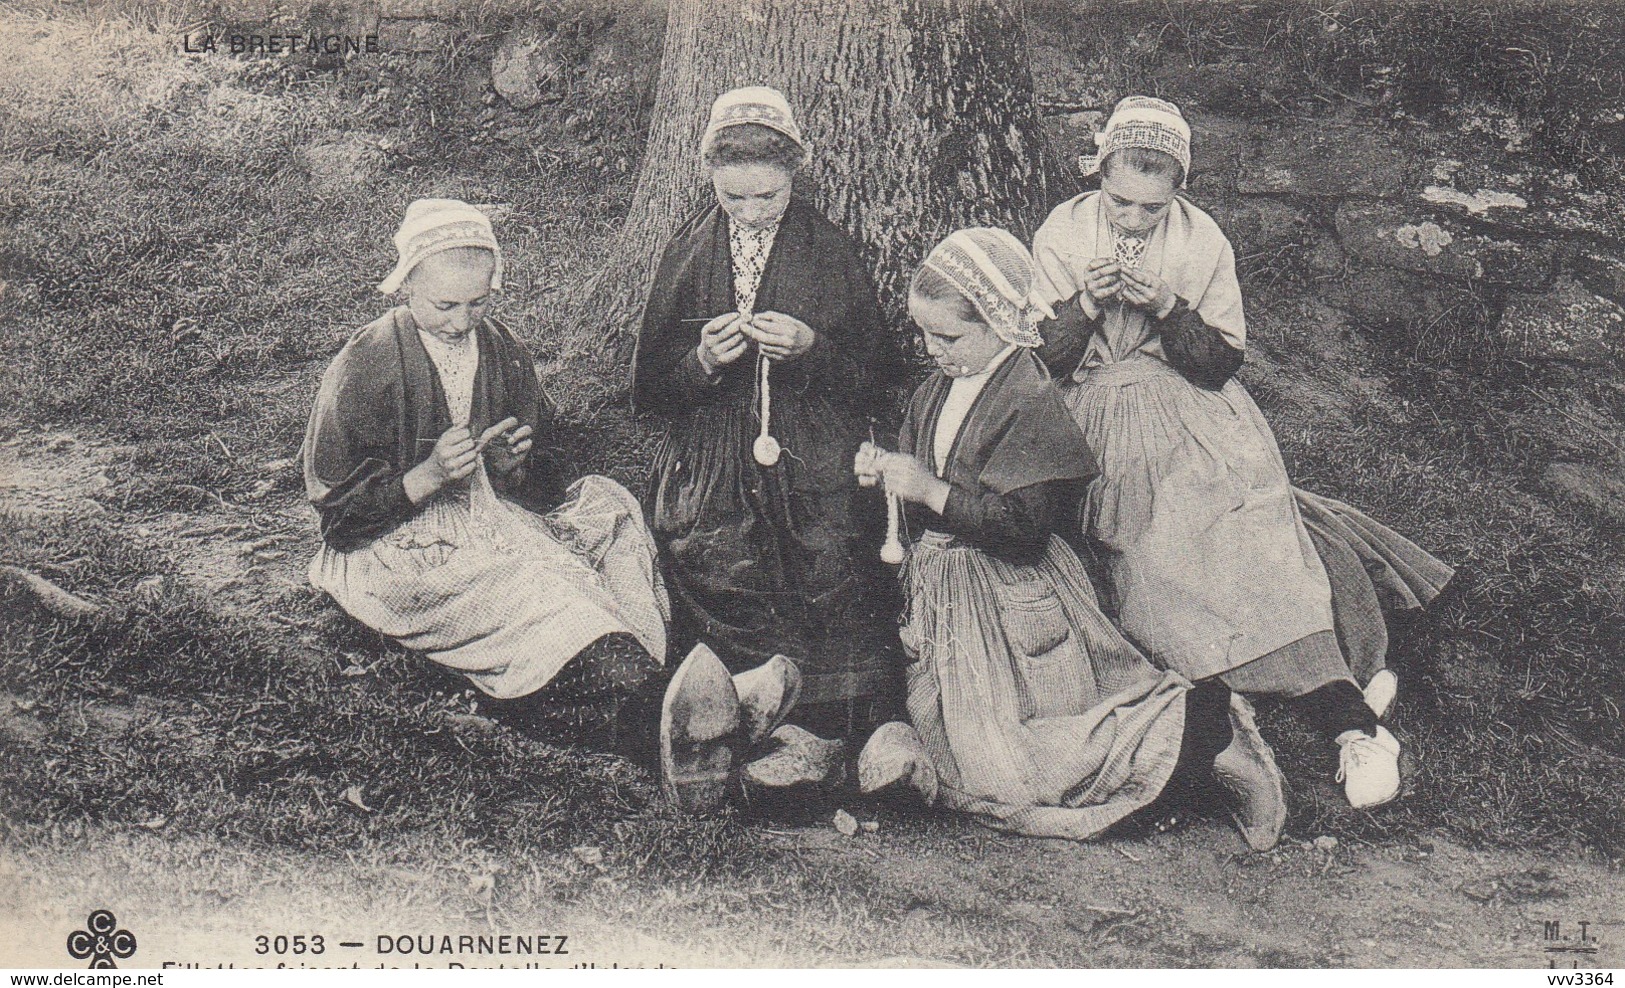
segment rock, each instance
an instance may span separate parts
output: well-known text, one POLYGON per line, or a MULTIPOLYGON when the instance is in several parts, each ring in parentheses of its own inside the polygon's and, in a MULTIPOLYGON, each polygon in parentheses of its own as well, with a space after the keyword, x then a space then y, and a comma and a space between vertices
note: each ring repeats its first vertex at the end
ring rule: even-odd
POLYGON ((1458 887, 1458 891, 1465 896, 1477 902, 1484 903, 1492 901, 1496 896, 1499 890, 1498 884, 1493 880, 1464 883, 1458 887))
POLYGON ((1409 185, 1413 156, 1398 145, 1392 134, 1376 128, 1328 124, 1284 127, 1256 135, 1242 157, 1237 180, 1237 190, 1249 194, 1288 194, 1319 197, 1382 196, 1409 185))
POLYGON ((1256 118, 1261 112, 1275 111, 1278 107, 1266 105, 1259 95, 1271 88, 1272 67, 1264 59, 1227 59, 1181 68, 1182 88, 1189 92, 1201 94, 1200 101, 1202 109, 1256 118))
POLYGON ((1325 835, 1315 837, 1313 843, 1313 847, 1317 850, 1325 852, 1329 852, 1335 849, 1339 843, 1336 837, 1325 835))
POLYGON ((1522 228, 1557 234, 1578 234, 1612 240, 1618 243, 1625 243, 1625 198, 1616 189, 1568 189, 1549 187, 1535 191, 1530 197, 1531 207, 1522 228))
POLYGON ((1454 157, 1435 159, 1416 194, 1420 200, 1438 205, 1446 215, 1471 216, 1476 222, 1514 232, 1558 238, 1574 234, 1625 242, 1625 195, 1613 188, 1586 187, 1576 174, 1544 166, 1525 156, 1487 148, 1470 148, 1451 147, 1454 157))
POLYGON ((766 753, 746 763, 742 768, 740 774, 748 789, 754 791, 791 788, 797 786, 828 785, 838 782, 844 774, 843 743, 838 740, 821 738, 795 725, 780 725, 770 736, 766 753))
POLYGON ((1316 236, 1310 243, 1302 255, 1301 260, 1308 270, 1318 275, 1340 275, 1349 269, 1349 256, 1332 237, 1316 236))
POLYGON ((436 20, 391 18, 381 22, 378 29, 379 45, 384 51, 394 53, 427 53, 445 51, 454 39, 454 30, 451 25, 436 20))
POLYGON ((1625 462, 1616 459, 1611 462, 1584 463, 1570 462, 1553 462, 1544 470, 1543 479, 1547 485, 1583 504, 1588 508, 1612 522, 1620 531, 1625 532, 1625 462))
POLYGON ((1471 194, 1452 188, 1436 185, 1429 185, 1423 189, 1422 197, 1424 201, 1438 205, 1457 206, 1476 216, 1486 216, 1493 210, 1519 209, 1525 211, 1528 207, 1528 201, 1515 193, 1481 189, 1471 194))
POLYGON ((299 150, 295 156, 309 173, 312 184, 322 191, 337 193, 347 193, 367 184, 378 174, 383 164, 383 155, 378 147, 376 135, 354 134, 335 140, 313 144, 299 150))
POLYGON ((843 809, 838 809, 835 813, 833 819, 833 826, 846 837, 854 837, 859 831, 859 824, 850 813, 843 809))
POLYGON ((381 0, 380 11, 383 17, 389 19, 449 19, 457 17, 462 0, 381 0))
POLYGON ((1424 209, 1409 209, 1389 203, 1347 203, 1340 206, 1336 214, 1336 228, 1344 249, 1357 258, 1385 266, 1462 281, 1483 281, 1531 290, 1546 283, 1557 261, 1557 246, 1550 242, 1525 243, 1494 237, 1469 228, 1456 219, 1424 209))
POLYGON ((601 846, 576 846, 571 849, 572 854, 581 864, 603 870, 604 855, 601 846))
POLYGON ((1599 297, 1571 278, 1559 277, 1545 294, 1515 294, 1504 311, 1497 328, 1513 353, 1528 360, 1561 360, 1604 366, 1619 360, 1625 353, 1625 311, 1618 303, 1599 297))
POLYGON ((1625 254, 1592 248, 1581 248, 1571 259, 1572 266, 1581 281, 1593 292, 1616 303, 1625 304, 1625 254))
POLYGON ((1480 187, 1469 196, 1455 188, 1429 187, 1423 190, 1423 199, 1461 206, 1481 221, 1509 230, 1557 237, 1579 235, 1625 242, 1625 198, 1610 190, 1568 188, 1550 175, 1527 178, 1524 187, 1508 191, 1480 187), (1507 208, 1514 197, 1524 205, 1514 208, 1507 208), (1489 208, 1473 209, 1487 204, 1489 208))
POLYGON ((563 66, 553 51, 552 38, 543 38, 531 31, 518 31, 505 36, 492 59, 490 74, 493 87, 515 109, 529 109, 541 103, 547 94, 556 88, 563 74, 563 66))
MULTIPOLYGON (((498 723, 490 718, 477 714, 452 713, 446 715, 446 719, 458 730, 480 734, 488 734, 496 732, 499 728, 498 723)), ((358 674, 363 675, 367 672, 364 668, 355 667, 361 670, 358 674)), ((345 669, 344 674, 349 676, 349 670, 345 669)))
POLYGON ((1240 259, 1286 246, 1307 243, 1312 236, 1308 216, 1303 211, 1275 200, 1249 198, 1214 202, 1207 208, 1232 243, 1240 265, 1240 259))
POLYGON ((1246 151, 1253 125, 1243 120, 1204 113, 1192 113, 1189 118, 1193 133, 1194 161, 1188 183, 1190 191, 1200 196, 1222 191, 1233 192, 1236 187, 1241 158, 1246 151))
POLYGON ((141 606, 152 607, 174 590, 175 578, 169 574, 155 574, 144 577, 136 583, 131 593, 131 600, 141 606))
POLYGON ((1470 292, 1456 282, 1431 279, 1415 273, 1374 265, 1355 263, 1348 266, 1346 275, 1326 284, 1322 290, 1325 300, 1358 320, 1372 325, 1412 327, 1429 331, 1448 331, 1470 326, 1479 310, 1478 304, 1470 292))

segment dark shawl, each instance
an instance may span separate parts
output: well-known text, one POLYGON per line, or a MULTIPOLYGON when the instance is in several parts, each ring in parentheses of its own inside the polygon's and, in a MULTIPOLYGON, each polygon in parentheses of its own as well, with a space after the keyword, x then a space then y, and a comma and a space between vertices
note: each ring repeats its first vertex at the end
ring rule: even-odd
MULTIPOLYGON (((442 385, 407 307, 399 307, 356 333, 325 370, 301 451, 308 497, 319 513, 322 537, 330 546, 345 552, 362 546, 411 518, 418 508, 406 497, 403 475, 430 455, 435 442, 452 425, 442 385)), ((474 384, 469 427, 474 436, 509 415, 535 429, 535 448, 542 446, 553 422, 553 408, 541 389, 530 354, 504 326, 489 317, 474 331, 480 357, 474 384)), ((550 492, 552 481, 533 450, 528 468, 490 480, 499 494, 527 505, 539 506, 550 492)))
MULTIPOLYGON (((952 488, 941 516, 918 504, 908 508, 927 528, 945 531, 1012 563, 1031 562, 1039 556, 1062 518, 1067 516, 1065 500, 1081 495, 1083 484, 1093 473, 1079 429, 1065 409, 1042 363, 1030 349, 1019 349, 996 370, 974 402, 949 453, 949 465, 942 475, 952 488)), ((914 455, 935 472, 933 437, 940 412, 953 380, 939 371, 920 386, 911 400, 899 437, 899 451, 914 455)))
MULTIPOLYGON (((787 207, 763 274, 755 304, 758 312, 776 311, 801 319, 819 335, 815 346, 798 360, 773 367, 773 393, 819 398, 863 414, 874 401, 870 382, 890 376, 895 360, 885 337, 870 273, 851 239, 799 197, 787 207)), ((753 399, 755 349, 708 380, 695 352, 704 320, 736 310, 728 220, 720 205, 713 205, 688 220, 671 238, 654 278, 635 351, 632 394, 636 412, 671 417, 701 404, 747 404, 753 399)))

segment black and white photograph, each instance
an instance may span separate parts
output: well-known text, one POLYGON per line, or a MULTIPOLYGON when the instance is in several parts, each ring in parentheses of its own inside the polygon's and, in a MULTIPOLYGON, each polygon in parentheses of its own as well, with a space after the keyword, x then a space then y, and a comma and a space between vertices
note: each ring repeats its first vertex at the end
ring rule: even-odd
POLYGON ((1609 985, 1625 959, 1625 10, 1621 0, 0 0, 0 968, 66 971, 1094 968, 1142 971, 1524 969, 1554 985, 1609 985))

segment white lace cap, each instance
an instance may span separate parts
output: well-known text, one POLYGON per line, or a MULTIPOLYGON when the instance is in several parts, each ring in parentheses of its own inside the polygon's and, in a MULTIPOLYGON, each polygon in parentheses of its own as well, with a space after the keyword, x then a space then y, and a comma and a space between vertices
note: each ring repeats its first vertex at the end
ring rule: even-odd
POLYGON ((971 303, 1000 339, 1017 346, 1032 348, 1044 344, 1037 330, 1038 321, 1055 316, 1049 305, 1031 295, 1034 278, 1034 262, 1026 247, 1012 234, 997 228, 980 227, 959 230, 947 237, 930 252, 923 265, 945 278, 971 303))
POLYGON ((477 208, 459 200, 431 198, 416 200, 409 205, 402 223, 393 239, 399 258, 393 270, 377 287, 382 294, 392 294, 400 289, 413 269, 426 257, 455 248, 472 247, 490 250, 495 259, 490 286, 494 290, 502 287, 503 263, 502 252, 495 238, 490 219, 477 208))
POLYGON ((1124 98, 1115 107, 1103 130, 1093 136, 1099 152, 1092 158, 1079 158, 1086 174, 1094 174, 1110 153, 1127 148, 1142 148, 1164 152, 1180 163, 1187 179, 1190 171, 1192 134, 1190 127, 1176 104, 1154 97, 1137 95, 1124 98))
POLYGON ((783 134, 806 150, 807 146, 787 99, 780 91, 768 86, 748 86, 731 90, 719 96, 713 104, 707 127, 702 137, 701 146, 702 155, 709 151, 718 134, 729 127, 745 124, 759 124, 783 134))

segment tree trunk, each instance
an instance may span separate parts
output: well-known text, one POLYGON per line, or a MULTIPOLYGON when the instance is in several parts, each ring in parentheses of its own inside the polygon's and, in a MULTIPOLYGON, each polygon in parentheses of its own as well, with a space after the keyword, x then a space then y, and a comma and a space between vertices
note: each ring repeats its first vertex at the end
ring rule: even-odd
POLYGON ((811 163, 798 178, 798 190, 859 241, 872 264, 883 307, 899 333, 905 333, 906 279, 935 240, 961 225, 1001 225, 1025 240, 1033 232, 1048 202, 1021 0, 671 0, 653 121, 628 220, 606 268, 598 277, 585 312, 610 314, 577 322, 586 339, 614 338, 619 359, 627 355, 660 252, 677 225, 711 197, 697 148, 715 96, 738 85, 767 84, 782 90, 794 109, 811 151, 811 163))

